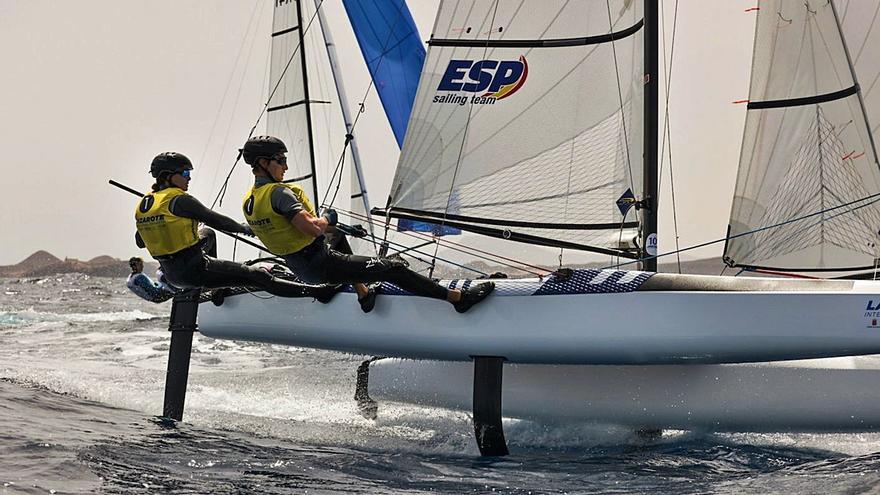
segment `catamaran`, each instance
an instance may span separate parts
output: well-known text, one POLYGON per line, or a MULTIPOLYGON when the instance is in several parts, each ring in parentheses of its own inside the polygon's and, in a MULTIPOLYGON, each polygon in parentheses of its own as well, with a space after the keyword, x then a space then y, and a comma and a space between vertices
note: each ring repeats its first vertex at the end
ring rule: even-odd
MULTIPOLYGON (((362 315, 350 292, 323 306, 307 300, 234 295, 219 306, 202 305, 198 331, 213 338, 253 341, 389 357, 364 364, 362 396, 473 410, 482 449, 480 425, 500 429, 501 395, 505 414, 512 417, 579 419, 653 428, 704 428, 724 430, 860 430, 880 426, 880 410, 874 385, 880 370, 850 369, 829 358, 880 354, 880 282, 875 281, 880 224, 880 171, 875 144, 880 122, 880 29, 873 26, 880 4, 849 1, 762 0, 757 15, 751 85, 736 188, 723 257, 728 265, 754 271, 864 275, 870 280, 731 277, 655 273, 657 237, 658 10, 656 1, 610 0, 548 1, 531 10, 522 1, 476 0, 440 3, 388 201, 368 218, 369 206, 354 186, 352 195, 365 208, 351 217, 379 223, 374 234, 396 221, 471 232, 503 240, 641 261, 642 269, 558 269, 551 258, 534 277, 496 279, 496 292, 464 316, 442 302, 413 296, 387 283, 372 314, 362 315)), ((268 130, 303 155, 292 161, 307 167, 314 162, 313 145, 299 146, 311 125, 310 110, 317 102, 309 95, 302 44, 308 41, 306 21, 321 12, 302 0, 275 3, 272 78, 281 89, 270 98, 268 130)), ((320 198, 313 166, 296 178, 320 198)), ((390 26, 413 23, 398 0, 390 26)), ((471 278, 441 281, 450 288, 473 284, 471 278)), ((391 30, 383 48, 402 43, 391 30)), ((364 187, 360 165, 351 181, 364 187)))

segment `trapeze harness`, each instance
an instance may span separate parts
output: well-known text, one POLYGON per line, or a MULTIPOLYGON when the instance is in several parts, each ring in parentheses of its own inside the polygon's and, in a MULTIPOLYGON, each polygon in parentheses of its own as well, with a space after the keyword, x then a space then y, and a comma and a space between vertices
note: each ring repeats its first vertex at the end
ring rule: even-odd
POLYGON ((355 283, 390 282, 414 294, 443 300, 447 298, 448 290, 428 278, 409 269, 407 263, 401 259, 353 255, 344 238, 336 240, 334 235, 320 236, 316 238, 302 232, 291 224, 291 219, 302 210, 317 217, 315 210, 304 191, 299 185, 273 182, 263 177, 258 177, 254 186, 243 199, 244 216, 252 230, 273 253, 283 258, 287 266, 302 280, 308 283, 350 284, 355 283))
POLYGON ((136 207, 135 216, 138 235, 153 257, 159 261, 166 278, 173 285, 180 288, 191 288, 254 287, 282 297, 311 297, 322 294, 323 290, 276 278, 267 271, 231 261, 216 259, 216 242, 214 232, 209 229, 198 230, 198 223, 202 222, 212 227, 232 232, 251 233, 237 222, 205 207, 193 197, 176 187, 169 187, 144 196, 136 207))

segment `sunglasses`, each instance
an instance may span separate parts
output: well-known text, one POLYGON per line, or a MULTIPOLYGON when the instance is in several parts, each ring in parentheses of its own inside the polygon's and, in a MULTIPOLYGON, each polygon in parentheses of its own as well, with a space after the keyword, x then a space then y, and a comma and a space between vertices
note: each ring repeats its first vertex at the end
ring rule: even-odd
POLYGON ((282 165, 286 165, 287 163, 287 157, 283 156, 274 156, 270 158, 282 165))
POLYGON ((191 177, 191 170, 184 170, 178 173, 185 179, 190 179, 191 177))

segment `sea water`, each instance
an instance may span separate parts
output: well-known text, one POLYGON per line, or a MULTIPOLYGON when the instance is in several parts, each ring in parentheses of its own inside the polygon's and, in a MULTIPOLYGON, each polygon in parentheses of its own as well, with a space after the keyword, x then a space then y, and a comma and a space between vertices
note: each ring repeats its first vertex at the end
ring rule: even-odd
POLYGON ((625 429, 602 425, 544 424, 504 421, 512 454, 504 458, 481 458, 474 444, 471 421, 466 413, 381 403, 377 421, 360 417, 353 399, 355 371, 364 356, 195 337, 184 422, 178 424, 160 419, 169 336, 166 320, 171 304, 150 304, 128 293, 123 280, 72 275, 0 282, 0 493, 647 493, 875 493, 880 489, 880 434, 708 434, 672 431, 649 441, 625 429))

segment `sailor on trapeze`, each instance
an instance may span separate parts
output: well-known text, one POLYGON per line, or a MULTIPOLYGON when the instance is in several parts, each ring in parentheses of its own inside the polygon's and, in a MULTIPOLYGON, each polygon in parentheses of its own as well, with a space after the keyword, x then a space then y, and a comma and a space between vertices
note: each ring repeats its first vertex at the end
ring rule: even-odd
POLYGON ((312 287, 277 278, 265 270, 230 261, 216 259, 216 243, 214 231, 207 229, 197 229, 200 222, 220 230, 253 236, 250 228, 207 208, 187 192, 193 163, 186 156, 175 152, 166 152, 156 156, 151 163, 150 172, 155 179, 151 192, 139 201, 135 211, 137 246, 146 247, 154 258, 158 260, 168 282, 178 288, 216 288, 242 286, 255 288, 282 297, 314 297, 322 301, 328 301, 336 291, 335 287, 312 287))
POLYGON ((466 289, 448 289, 409 268, 405 261, 386 257, 366 257, 352 254, 342 234, 335 228, 337 217, 335 210, 327 209, 320 218, 301 186, 282 182, 287 167, 286 146, 280 139, 270 136, 259 136, 248 139, 242 150, 243 160, 251 166, 255 177, 255 186, 244 196, 243 207, 246 220, 254 232, 270 251, 284 259, 288 267, 302 280, 309 283, 353 284, 363 312, 372 311, 375 302, 376 288, 369 288, 363 284, 380 281, 390 282, 416 295, 450 301, 460 314, 486 298, 494 289, 494 283, 488 282, 472 285, 466 289), (343 239, 331 245, 331 236, 343 239))

